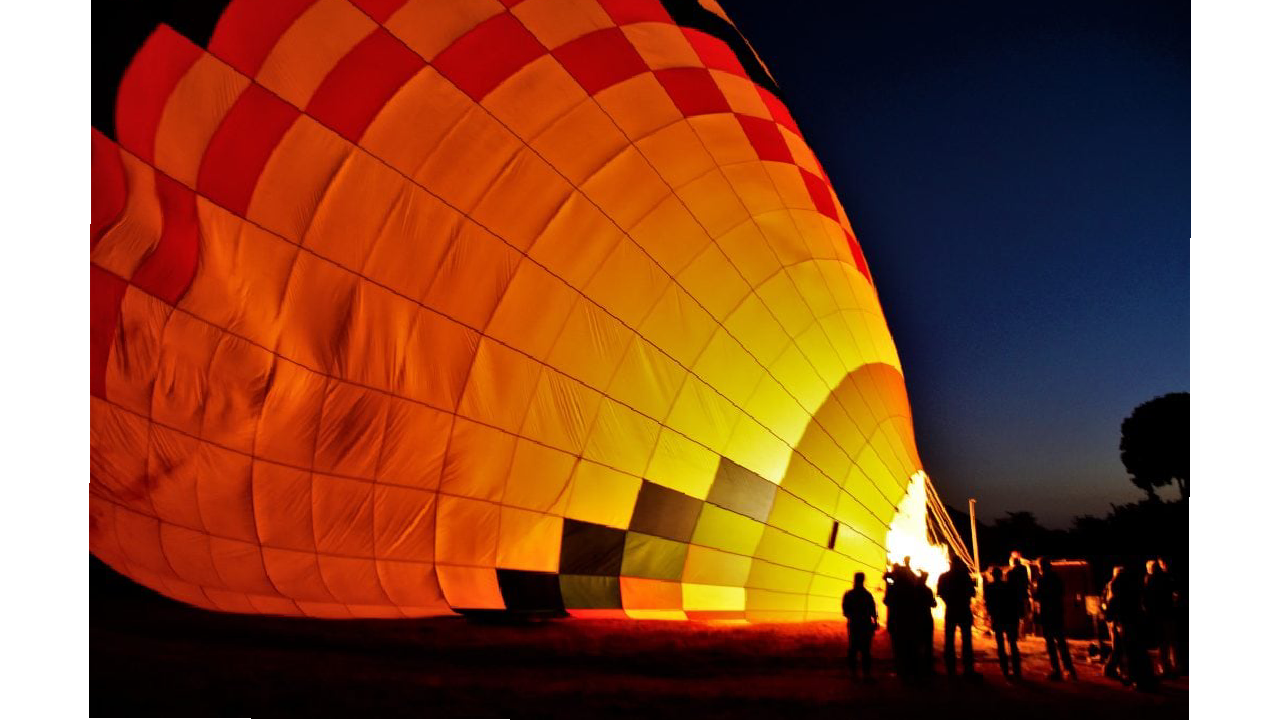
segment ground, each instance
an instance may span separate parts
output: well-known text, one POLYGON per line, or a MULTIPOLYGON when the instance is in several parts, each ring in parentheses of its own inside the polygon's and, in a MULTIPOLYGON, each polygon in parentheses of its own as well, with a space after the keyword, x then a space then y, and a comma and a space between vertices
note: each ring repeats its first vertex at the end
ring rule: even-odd
POLYGON ((887 637, 878 633, 873 649, 879 681, 871 685, 853 682, 844 664, 844 629, 841 623, 729 626, 690 623, 568 619, 504 624, 474 622, 455 617, 416 621, 319 621, 220 615, 186 607, 143 591, 98 591, 90 584, 90 715, 377 717, 691 717, 727 718, 839 716, 920 717, 950 713, 955 717, 1118 718, 1149 720, 1188 716, 1188 680, 1166 683, 1156 695, 1127 690, 1102 676, 1100 666, 1085 661, 1086 642, 1071 643, 1080 676, 1079 682, 1048 683, 1047 655, 1038 637, 1023 640, 1025 681, 1015 686, 1002 679, 990 639, 975 637, 979 685, 940 677, 925 685, 907 686, 891 675, 887 637))

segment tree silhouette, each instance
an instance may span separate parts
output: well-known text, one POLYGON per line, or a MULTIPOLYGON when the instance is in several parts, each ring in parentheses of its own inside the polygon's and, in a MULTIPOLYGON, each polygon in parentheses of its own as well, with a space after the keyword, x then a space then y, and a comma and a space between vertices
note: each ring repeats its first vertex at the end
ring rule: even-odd
POLYGON ((1175 481, 1183 499, 1189 497, 1189 393, 1170 393, 1141 404, 1122 423, 1120 448, 1122 461, 1133 483, 1154 498, 1158 487, 1166 486, 1175 481))

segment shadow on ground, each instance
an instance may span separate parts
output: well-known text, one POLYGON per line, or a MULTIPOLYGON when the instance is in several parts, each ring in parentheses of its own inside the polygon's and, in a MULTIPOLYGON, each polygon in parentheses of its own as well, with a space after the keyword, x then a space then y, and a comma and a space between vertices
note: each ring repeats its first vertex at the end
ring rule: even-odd
POLYGON ((1001 678, 991 641, 976 637, 978 668, 986 680, 976 685, 941 677, 921 686, 906 686, 890 674, 887 638, 879 633, 873 651, 880 680, 872 685, 852 682, 843 663, 843 625, 835 623, 742 626, 573 619, 510 624, 477 624, 457 617, 417 621, 320 621, 213 614, 169 601, 98 567, 91 574, 90 631, 90 714, 96 716, 529 717, 700 717, 705 718, 828 717, 1005 717, 1150 720, 1188 716, 1187 680, 1166 684, 1157 695, 1139 694, 1101 677, 1101 667, 1084 662, 1084 644, 1072 643, 1080 674, 1079 682, 1046 682, 1047 660, 1039 639, 1023 641, 1025 682, 1013 686, 1001 678))

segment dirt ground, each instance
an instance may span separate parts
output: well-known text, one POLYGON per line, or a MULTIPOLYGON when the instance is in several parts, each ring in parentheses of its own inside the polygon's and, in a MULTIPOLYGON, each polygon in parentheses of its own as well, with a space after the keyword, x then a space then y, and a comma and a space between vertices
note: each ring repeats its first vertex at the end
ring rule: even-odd
POLYGON ((418 621, 317 621, 219 615, 192 609, 142 591, 90 594, 90 714, 96 716, 509 717, 671 717, 738 718, 843 716, 992 718, 997 717, 1152 720, 1188 716, 1188 680, 1167 682, 1157 694, 1137 693, 1103 677, 1099 666, 1085 660, 1086 642, 1071 643, 1080 678, 1077 682, 1050 683, 1044 645, 1037 637, 1023 640, 1024 680, 1014 686, 1001 677, 992 640, 975 636, 976 663, 985 680, 976 684, 940 677, 921 685, 905 685, 891 674, 887 636, 879 632, 873 648, 879 681, 870 685, 852 681, 843 662, 844 627, 838 623, 741 626, 572 619, 509 624, 477 623, 457 617, 418 621))

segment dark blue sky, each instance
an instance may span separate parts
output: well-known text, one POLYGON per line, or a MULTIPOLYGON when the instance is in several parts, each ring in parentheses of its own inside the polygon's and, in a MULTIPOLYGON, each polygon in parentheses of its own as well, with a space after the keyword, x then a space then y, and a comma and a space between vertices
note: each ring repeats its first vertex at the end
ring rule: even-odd
POLYGON ((1050 0, 960 3, 720 0, 782 86, 785 99, 835 185, 864 249, 904 365, 922 457, 945 500, 959 507, 975 495, 984 522, 1013 510, 1031 510, 1045 525, 1064 527, 1079 513, 1106 514, 1110 504, 1140 500, 1118 457, 1119 426, 1135 405, 1163 393, 1189 390, 1190 83, 1190 3, 1167 0, 1050 0))

